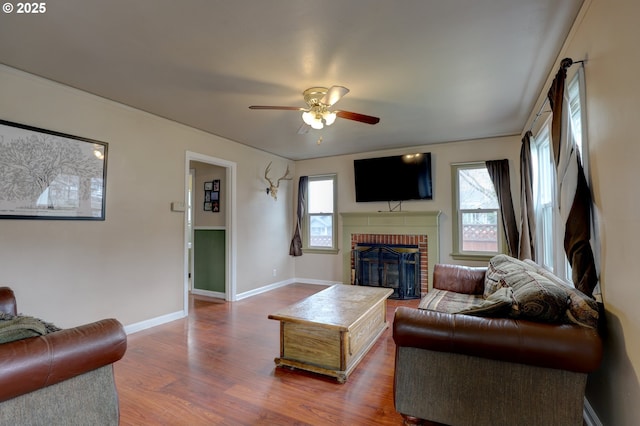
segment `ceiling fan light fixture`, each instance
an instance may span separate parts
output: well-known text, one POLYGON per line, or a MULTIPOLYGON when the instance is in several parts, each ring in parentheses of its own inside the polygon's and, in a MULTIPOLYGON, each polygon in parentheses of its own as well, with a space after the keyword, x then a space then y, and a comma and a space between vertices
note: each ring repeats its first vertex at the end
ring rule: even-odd
MULTIPOLYGON (((350 91, 344 86, 333 86, 329 88, 323 87, 313 87, 308 89, 303 92, 303 97, 309 109, 290 106, 277 106, 255 105, 249 106, 249 109, 303 111, 302 116, 303 121, 306 125, 318 130, 333 124, 337 117, 369 124, 376 124, 380 121, 379 117, 370 116, 354 112, 344 111, 330 111, 331 107, 350 91)), ((308 129, 304 126, 299 128, 299 133, 305 133, 308 129)))
POLYGON ((323 114, 323 118, 325 122, 326 125, 328 126, 332 125, 335 121, 337 116, 335 112, 325 111, 323 114))
POLYGON ((302 113, 302 118, 304 122, 308 125, 312 125, 312 124, 315 120, 315 114, 310 111, 306 111, 302 113))
POLYGON ((316 117, 310 125, 313 129, 317 129, 318 130, 323 128, 324 126, 322 120, 316 117))

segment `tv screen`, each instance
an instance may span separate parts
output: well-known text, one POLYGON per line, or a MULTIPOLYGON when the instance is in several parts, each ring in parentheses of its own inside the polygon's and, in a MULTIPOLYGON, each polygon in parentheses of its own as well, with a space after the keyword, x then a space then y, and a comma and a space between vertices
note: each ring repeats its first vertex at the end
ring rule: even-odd
POLYGON ((356 202, 389 201, 420 200, 432 200, 431 156, 429 152, 414 154, 354 160, 354 167, 356 202))

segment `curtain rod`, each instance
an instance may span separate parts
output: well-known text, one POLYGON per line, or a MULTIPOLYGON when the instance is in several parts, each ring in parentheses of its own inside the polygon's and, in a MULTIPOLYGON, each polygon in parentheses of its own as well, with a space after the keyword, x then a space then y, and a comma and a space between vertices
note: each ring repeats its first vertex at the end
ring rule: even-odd
MULTIPOLYGON (((544 111, 543 110, 549 100, 546 96, 543 103, 540 107, 533 121, 532 122, 530 127, 527 132, 531 132, 533 128, 539 117, 543 114, 551 111, 552 110, 544 111)), ((566 69, 576 64, 581 64, 582 67, 585 62, 585 60, 574 61, 570 58, 566 58, 561 61, 561 67, 566 69)))

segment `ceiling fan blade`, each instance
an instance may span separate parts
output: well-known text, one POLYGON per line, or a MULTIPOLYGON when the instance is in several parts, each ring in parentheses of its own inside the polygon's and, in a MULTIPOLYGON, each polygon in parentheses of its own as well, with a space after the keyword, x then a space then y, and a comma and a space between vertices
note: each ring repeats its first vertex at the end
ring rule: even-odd
POLYGON ((308 133, 311 128, 311 126, 303 122, 301 126, 299 128, 297 132, 299 134, 304 134, 308 133))
POLYGON ((254 109, 275 110, 288 110, 301 111, 305 111, 308 109, 306 108, 301 107, 283 106, 269 106, 253 105, 248 107, 250 108, 248 109, 254 109))
POLYGON ((326 94, 323 97, 320 102, 328 106, 332 106, 337 102, 345 95, 349 92, 348 88, 341 86, 333 86, 328 89, 326 94))
POLYGON ((346 111, 336 111, 337 117, 355 121, 362 122, 368 124, 377 124, 380 120, 380 118, 372 116, 357 113, 346 111))

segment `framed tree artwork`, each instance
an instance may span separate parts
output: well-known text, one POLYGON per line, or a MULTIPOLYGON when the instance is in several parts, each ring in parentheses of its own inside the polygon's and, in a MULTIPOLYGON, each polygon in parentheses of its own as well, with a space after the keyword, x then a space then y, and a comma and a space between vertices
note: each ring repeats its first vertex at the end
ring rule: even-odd
POLYGON ((3 120, 0 121, 0 219, 47 219, 70 220, 105 220, 107 155, 108 147, 107 143, 3 120))

